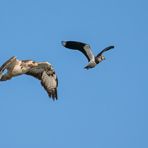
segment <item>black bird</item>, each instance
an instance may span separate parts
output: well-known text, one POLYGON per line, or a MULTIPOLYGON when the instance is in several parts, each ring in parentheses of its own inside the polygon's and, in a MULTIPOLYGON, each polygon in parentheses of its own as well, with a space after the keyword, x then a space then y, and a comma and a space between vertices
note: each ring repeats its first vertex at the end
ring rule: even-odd
POLYGON ((105 59, 105 56, 104 58, 103 53, 115 47, 113 46, 109 46, 105 48, 96 56, 94 56, 94 54, 92 52, 90 45, 85 43, 74 41, 63 41, 61 42, 63 46, 67 48, 81 51, 86 57, 87 58, 89 63, 84 67, 86 69, 93 68, 99 63, 105 59))

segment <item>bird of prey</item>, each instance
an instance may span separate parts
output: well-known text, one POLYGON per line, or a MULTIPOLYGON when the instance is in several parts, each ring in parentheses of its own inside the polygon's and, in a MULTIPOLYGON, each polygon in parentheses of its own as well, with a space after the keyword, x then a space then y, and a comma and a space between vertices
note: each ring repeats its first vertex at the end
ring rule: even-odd
POLYGON ((64 47, 75 50, 78 50, 84 54, 88 60, 89 63, 84 67, 86 69, 93 68, 99 63, 105 59, 105 56, 104 58, 103 53, 115 47, 113 46, 109 46, 105 48, 96 56, 94 56, 94 54, 92 52, 90 45, 85 43, 74 41, 63 41, 61 42, 64 47))
POLYGON ((32 76, 40 80, 41 82, 41 84, 47 92, 49 96, 50 97, 54 100, 57 100, 58 98, 57 93, 58 81, 57 76, 52 66, 52 65, 47 62, 37 62, 30 60, 19 60, 14 56, 13 56, 3 64, 0 68, 0 81, 4 81, 9 80, 13 77, 24 74, 32 76), (4 71, 7 70, 7 72, 4 71))

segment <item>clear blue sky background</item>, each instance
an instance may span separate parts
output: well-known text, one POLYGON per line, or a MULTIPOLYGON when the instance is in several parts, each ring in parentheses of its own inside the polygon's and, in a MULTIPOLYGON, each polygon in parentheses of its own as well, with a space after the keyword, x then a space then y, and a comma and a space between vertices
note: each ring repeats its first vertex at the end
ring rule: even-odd
POLYGON ((32 59, 38 61, 47 61, 53 64, 59 79, 59 89, 58 87, 59 100, 54 102, 49 98, 37 79, 27 76, 22 76, 14 78, 10 81, 0 83, 0 147, 3 148, 90 148, 148 148, 148 142, 148 65, 148 4, 147 0, 64 0, 4 0, 0 0, 0 65, 14 55, 19 59, 32 59), (105 53, 106 60, 100 64, 95 68, 88 71, 82 68, 88 63, 84 56, 80 53, 75 51, 71 51, 61 46, 61 40, 73 40, 82 41, 90 44, 95 54, 108 45, 115 45, 115 49, 105 53))

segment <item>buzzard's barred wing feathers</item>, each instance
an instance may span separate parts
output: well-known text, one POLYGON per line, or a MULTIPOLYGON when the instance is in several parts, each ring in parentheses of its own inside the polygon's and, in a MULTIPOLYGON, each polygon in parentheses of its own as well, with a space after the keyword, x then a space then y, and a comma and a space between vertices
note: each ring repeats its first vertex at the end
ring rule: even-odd
POLYGON ((57 79, 55 74, 54 73, 52 74, 48 74, 46 73, 48 72, 44 71, 41 78, 41 83, 44 88, 47 92, 50 98, 51 96, 53 99, 54 100, 58 98, 57 93, 57 87, 56 89, 57 85, 57 79))
POLYGON ((47 62, 37 62, 30 60, 17 60, 15 56, 5 62, 0 68, 0 81, 4 81, 9 80, 13 77, 24 74, 32 76, 40 80, 42 85, 45 89, 50 97, 54 100, 58 98, 57 93, 57 88, 58 82, 57 77, 53 68, 52 69, 52 65, 47 62), (7 69, 7 73, 3 73, 5 69, 7 69))
POLYGON ((41 65, 30 69, 30 70, 25 74, 30 75, 40 80, 41 80, 41 84, 47 92, 50 98, 51 97, 53 100, 58 99, 57 91, 58 81, 57 77, 54 70, 51 66, 50 64, 50 68, 48 68, 46 67, 48 66, 46 62, 44 67, 44 64, 42 64, 44 63, 40 64, 41 65))
POLYGON ((44 70, 43 68, 35 67, 36 68, 32 68, 26 73, 25 74, 32 76, 40 80, 41 80, 41 77, 44 70))

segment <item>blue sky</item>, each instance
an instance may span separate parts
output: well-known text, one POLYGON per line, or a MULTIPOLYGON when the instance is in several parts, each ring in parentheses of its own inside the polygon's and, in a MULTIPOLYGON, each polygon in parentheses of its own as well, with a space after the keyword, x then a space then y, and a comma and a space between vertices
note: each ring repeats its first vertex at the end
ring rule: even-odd
POLYGON ((91 148, 148 148, 148 117, 147 119, 148 110, 147 106, 148 102, 148 95, 147 91, 148 83, 147 56, 148 52, 147 48, 148 34, 148 11, 147 7, 148 3, 146 0, 87 0, 64 0, 60 1, 56 0, 12 0, 0 1, 0 63, 2 63, 14 55, 19 59, 32 59, 38 61, 47 61, 53 64, 59 79, 59 85, 58 90, 59 100, 54 102, 49 98, 44 90, 40 85, 40 82, 33 78, 28 76, 22 76, 14 78, 10 81, 0 83, 0 147, 5 148, 30 148, 34 147, 39 148, 43 147, 46 148, 52 147, 53 148, 91 148), (82 68, 88 63, 84 56, 80 53, 63 48, 60 42, 63 40, 71 40, 82 41, 90 44, 94 53, 97 54, 100 50, 109 45, 115 45, 115 49, 104 54, 107 59, 93 69, 87 71, 82 68))

